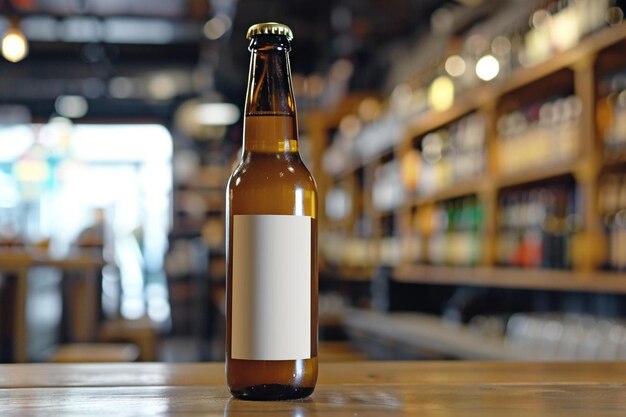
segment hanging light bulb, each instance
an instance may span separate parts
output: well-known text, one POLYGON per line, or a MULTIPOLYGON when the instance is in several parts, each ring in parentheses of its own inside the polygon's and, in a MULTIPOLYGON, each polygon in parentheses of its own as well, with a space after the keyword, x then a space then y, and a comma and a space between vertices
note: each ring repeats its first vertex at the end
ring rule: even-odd
POLYGON ((476 75, 483 81, 489 81, 495 78, 498 74, 500 70, 500 66, 498 60, 494 56, 490 55, 486 55, 481 58, 478 61, 475 68, 476 75))
POLYGON ((28 43, 26 38, 20 29, 18 21, 13 21, 10 27, 4 35, 2 39, 1 50, 2 54, 8 61, 16 63, 25 58, 28 53, 28 43))

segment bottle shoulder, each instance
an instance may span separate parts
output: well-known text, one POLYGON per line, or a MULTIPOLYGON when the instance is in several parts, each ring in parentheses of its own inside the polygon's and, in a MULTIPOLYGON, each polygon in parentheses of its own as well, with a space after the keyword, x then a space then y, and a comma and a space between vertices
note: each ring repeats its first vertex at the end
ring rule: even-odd
POLYGON ((291 184, 298 187, 312 190, 316 190, 316 184, 312 175, 297 153, 269 153, 263 154, 246 155, 234 170, 230 177, 228 187, 228 189, 253 187, 262 188, 284 187, 291 184))

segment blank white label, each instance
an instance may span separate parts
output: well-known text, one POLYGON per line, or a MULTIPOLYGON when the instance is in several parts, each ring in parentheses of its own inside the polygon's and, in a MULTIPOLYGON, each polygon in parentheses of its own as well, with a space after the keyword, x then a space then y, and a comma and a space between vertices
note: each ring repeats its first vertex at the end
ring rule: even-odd
POLYGON ((279 215, 233 215, 233 236, 232 327, 231 354, 233 359, 260 360, 282 360, 307 359, 311 356, 311 218, 307 216, 279 215))

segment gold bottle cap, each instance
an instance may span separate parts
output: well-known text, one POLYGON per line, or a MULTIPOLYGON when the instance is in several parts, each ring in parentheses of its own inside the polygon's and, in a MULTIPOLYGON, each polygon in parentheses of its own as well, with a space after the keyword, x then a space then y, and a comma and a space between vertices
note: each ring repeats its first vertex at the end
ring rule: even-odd
POLYGON ((272 22, 268 22, 264 23, 260 23, 253 25, 249 28, 247 32, 246 39, 250 39, 254 36, 263 34, 282 35, 286 36, 290 42, 293 38, 293 34, 290 28, 286 25, 280 23, 272 22))

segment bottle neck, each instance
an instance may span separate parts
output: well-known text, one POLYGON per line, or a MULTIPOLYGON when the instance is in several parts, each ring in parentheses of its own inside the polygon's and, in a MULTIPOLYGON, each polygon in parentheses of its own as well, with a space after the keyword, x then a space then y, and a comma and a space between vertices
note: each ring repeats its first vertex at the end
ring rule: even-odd
POLYGON ((287 41, 276 42, 277 36, 256 36, 250 45, 251 56, 245 112, 244 127, 244 152, 263 152, 267 153, 288 152, 298 152, 297 134, 296 107, 291 82, 291 77, 288 52, 289 46, 287 41))

